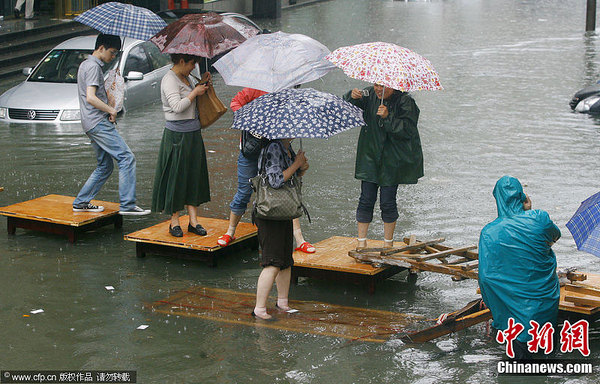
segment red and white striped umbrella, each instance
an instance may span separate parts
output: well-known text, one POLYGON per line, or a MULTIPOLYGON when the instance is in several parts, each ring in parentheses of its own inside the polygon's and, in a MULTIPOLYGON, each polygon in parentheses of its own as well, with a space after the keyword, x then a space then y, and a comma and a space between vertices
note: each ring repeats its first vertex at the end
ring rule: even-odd
POLYGON ((343 70, 346 75, 352 78, 383 85, 387 87, 406 92, 421 90, 443 90, 438 74, 429 60, 410 50, 397 45, 383 42, 374 42, 338 48, 325 58, 343 70))

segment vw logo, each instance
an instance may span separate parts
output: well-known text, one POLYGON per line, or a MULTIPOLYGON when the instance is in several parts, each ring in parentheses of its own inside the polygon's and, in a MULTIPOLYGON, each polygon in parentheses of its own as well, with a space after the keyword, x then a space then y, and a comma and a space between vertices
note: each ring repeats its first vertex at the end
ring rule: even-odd
POLYGON ((36 114, 35 110, 29 110, 27 113, 27 115, 28 119, 33 120, 35 119, 36 115, 36 114))

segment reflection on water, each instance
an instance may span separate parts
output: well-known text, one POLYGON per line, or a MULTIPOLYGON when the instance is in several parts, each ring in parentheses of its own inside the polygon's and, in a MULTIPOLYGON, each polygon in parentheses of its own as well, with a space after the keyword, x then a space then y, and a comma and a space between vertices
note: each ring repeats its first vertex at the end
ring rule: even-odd
MULTIPOLYGON (((445 91, 414 94, 421 111, 420 130, 425 159, 425 177, 416 185, 400 187, 398 197, 400 216, 396 237, 413 234, 421 238, 445 237, 449 245, 477 244, 480 228, 497 216, 491 191, 497 179, 506 173, 520 178, 535 207, 547 210, 564 235, 555 246, 559 267, 574 267, 600 273, 598 258, 577 251, 565 224, 584 198, 598 191, 600 120, 571 112, 568 103, 573 93, 599 79, 597 34, 584 34, 584 1, 443 1, 421 2, 334 0, 285 12, 279 21, 258 20, 265 28, 308 34, 332 49, 341 46, 380 40, 404 45, 429 58, 440 74, 445 91)), ((138 261, 132 244, 122 241, 123 235, 167 219, 159 215, 125 219, 124 230, 105 227, 87 235, 74 247, 62 238, 19 230, 16 237, 0 236, 1 339, 6 347, 0 359, 2 369, 136 369, 142 383, 252 382, 374 382, 495 382, 493 366, 503 352, 486 334, 485 325, 420 346, 407 346, 396 340, 379 345, 273 330, 238 326, 156 314, 143 309, 143 304, 167 297, 172 292, 197 285, 253 292, 258 274, 257 254, 249 251, 225 257, 215 269, 200 263, 151 256, 138 261), (23 318, 33 309, 44 308, 44 313, 23 318), (151 325, 146 331, 135 330, 141 324, 151 325)), ((74 195, 94 167, 91 147, 78 126, 12 125, 0 127, 0 185, 7 189, 0 194, 0 206, 52 193, 74 195)), ((358 129, 324 140, 304 140, 311 167, 305 179, 305 196, 314 223, 302 222, 306 238, 314 242, 336 235, 356 236, 354 218, 360 184, 352 178, 358 129)), ((305 280, 292 289, 292 298, 421 314, 429 318, 460 307, 475 297, 476 281, 452 282, 449 277, 423 273, 414 287, 403 282, 403 276, 384 282, 371 297, 361 288, 337 283, 305 280)), ((233 116, 230 112, 203 133, 208 154, 212 200, 200 210, 207 216, 225 218, 235 185, 238 133, 229 129, 233 116)), ((155 164, 163 126, 160 104, 129 113, 119 121, 119 130, 137 157, 139 204, 150 206, 155 164)), ((338 94, 366 85, 335 71, 308 86, 338 94)), ((111 178, 97 198, 117 200, 117 175, 111 178)), ((222 101, 229 100, 240 88, 226 87, 218 75, 213 78, 222 101)), ((382 239, 383 230, 378 211, 369 236, 382 239)), ((599 358, 600 337, 597 332, 591 334, 592 354, 599 358)), ((580 377, 578 382, 597 382, 598 377, 580 377)))

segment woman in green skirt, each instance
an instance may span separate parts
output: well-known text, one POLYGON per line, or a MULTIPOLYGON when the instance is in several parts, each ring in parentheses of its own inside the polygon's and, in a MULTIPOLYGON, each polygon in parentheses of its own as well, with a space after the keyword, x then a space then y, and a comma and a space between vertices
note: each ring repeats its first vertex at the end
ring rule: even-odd
POLYGON ((210 201, 210 192, 206 157, 196 103, 196 97, 205 93, 207 89, 206 85, 194 85, 189 76, 200 57, 181 54, 172 54, 171 59, 174 65, 161 81, 161 97, 166 124, 160 147, 153 189, 152 211, 169 213, 172 217, 168 232, 174 237, 183 237, 183 232, 179 222, 179 212, 186 208, 189 215, 188 232, 203 236, 207 234, 206 230, 198 223, 197 208, 200 204, 210 201))

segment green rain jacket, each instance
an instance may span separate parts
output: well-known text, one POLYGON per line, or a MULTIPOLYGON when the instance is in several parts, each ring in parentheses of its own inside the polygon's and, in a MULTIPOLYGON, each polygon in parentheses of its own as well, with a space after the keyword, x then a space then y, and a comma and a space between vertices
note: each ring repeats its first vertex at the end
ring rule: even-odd
POLYGON ((493 317, 493 326, 499 330, 506 330, 508 326, 508 319, 512 317, 517 322, 524 326, 524 330, 516 337, 523 342, 530 341, 531 335, 527 333, 531 327, 529 321, 534 320, 542 327, 547 321, 556 326, 559 304, 560 288, 556 272, 557 262, 550 245, 561 237, 560 229, 551 221, 547 212, 540 210, 524 210, 523 206, 526 196, 519 181, 515 177, 504 176, 497 181, 493 194, 497 203, 498 218, 484 227, 480 234, 479 247, 479 284, 484 302, 491 310, 493 317))
POLYGON ((376 183, 380 186, 391 186, 399 184, 415 184, 423 174, 423 156, 417 124, 420 111, 414 100, 408 93, 396 91, 387 99, 383 101, 389 112, 388 118, 383 119, 376 114, 381 101, 375 94, 373 86, 366 88, 369 92, 369 96, 357 100, 351 98, 351 91, 344 95, 344 99, 363 110, 363 116, 367 125, 362 127, 358 141, 355 171, 355 179, 376 183))

